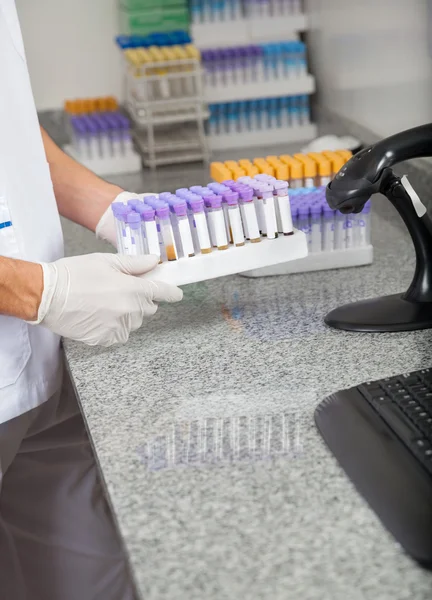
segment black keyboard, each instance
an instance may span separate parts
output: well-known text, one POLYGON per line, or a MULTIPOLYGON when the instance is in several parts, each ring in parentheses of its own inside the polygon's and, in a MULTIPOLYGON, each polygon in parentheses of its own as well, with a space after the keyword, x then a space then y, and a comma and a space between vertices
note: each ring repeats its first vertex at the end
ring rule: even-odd
POLYGON ((415 455, 427 470, 432 474, 432 368, 420 371, 363 384, 357 388, 360 392, 401 440, 415 455))
POLYGON ((365 383, 357 387, 341 391, 325 399, 316 409, 315 420, 319 430, 330 449, 358 490, 408 553, 425 566, 432 569, 432 368, 365 383))

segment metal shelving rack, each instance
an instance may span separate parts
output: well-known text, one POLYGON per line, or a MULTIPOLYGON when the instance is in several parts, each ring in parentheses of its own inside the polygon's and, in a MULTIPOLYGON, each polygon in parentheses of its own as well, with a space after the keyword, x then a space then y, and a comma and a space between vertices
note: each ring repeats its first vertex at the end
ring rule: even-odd
POLYGON ((204 123, 209 114, 205 101, 203 87, 203 74, 200 61, 194 57, 181 60, 165 61, 137 66, 130 64, 125 58, 125 88, 126 108, 135 126, 134 136, 135 142, 142 156, 143 164, 153 169, 160 165, 200 160, 208 162, 209 152, 204 123))

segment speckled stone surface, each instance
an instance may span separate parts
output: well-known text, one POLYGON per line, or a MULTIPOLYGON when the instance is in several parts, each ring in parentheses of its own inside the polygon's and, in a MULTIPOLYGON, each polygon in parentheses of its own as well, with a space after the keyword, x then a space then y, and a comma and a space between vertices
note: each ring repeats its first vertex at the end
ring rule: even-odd
MULTIPOLYGON (((65 341, 66 355, 111 504, 142 600, 431 600, 432 575, 419 568, 403 553, 344 475, 318 435, 313 419, 314 408, 328 393, 372 379, 432 365, 431 332, 385 335, 351 334, 327 330, 322 321, 327 311, 342 303, 406 289, 413 272, 413 252, 397 216, 384 198, 375 198, 373 220, 374 266, 258 280, 233 277, 185 287, 185 299, 181 305, 161 307, 156 317, 132 337, 128 345, 111 350, 93 349, 65 341)), ((207 182, 208 171, 198 164, 109 178, 130 191, 158 191, 207 182)), ((81 228, 63 220, 67 255, 112 250, 81 228)), ((320 133, 352 133, 368 144, 377 140, 371 133, 320 111, 320 133)), ((426 201, 432 179, 429 165, 404 166, 421 197, 426 201)), ((60 143, 63 135, 60 114, 42 115, 42 123, 60 143)), ((266 149, 249 149, 244 156, 266 153, 266 149)))
POLYGON ((329 393, 367 380, 432 366, 432 331, 385 335, 351 334, 326 329, 322 320, 328 310, 344 302, 405 290, 413 272, 413 252, 394 211, 377 197, 381 215, 373 217, 373 234, 377 258, 371 267, 253 280, 237 276, 185 287, 184 301, 178 306, 165 306, 124 347, 108 350, 88 348, 66 341, 66 354, 118 525, 142 600, 284 600, 288 599, 317 600, 431 600, 432 575, 422 570, 407 557, 352 486, 326 448, 315 427, 313 417, 315 406, 329 393))

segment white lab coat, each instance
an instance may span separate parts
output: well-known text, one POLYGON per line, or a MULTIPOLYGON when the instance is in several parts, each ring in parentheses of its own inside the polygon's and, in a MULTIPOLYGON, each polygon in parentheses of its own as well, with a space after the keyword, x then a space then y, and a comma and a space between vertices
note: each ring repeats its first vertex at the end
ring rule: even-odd
MULTIPOLYGON (((63 242, 61 226, 43 146, 24 52, 24 48, 14 0, 0 0, 0 255, 36 262, 50 262, 61 257, 63 253, 63 242), (13 226, 1 226, 11 221, 13 226)), ((28 411, 46 401, 60 387, 61 369, 60 339, 43 327, 31 326, 20 320, 0 315, 0 424, 28 411)))

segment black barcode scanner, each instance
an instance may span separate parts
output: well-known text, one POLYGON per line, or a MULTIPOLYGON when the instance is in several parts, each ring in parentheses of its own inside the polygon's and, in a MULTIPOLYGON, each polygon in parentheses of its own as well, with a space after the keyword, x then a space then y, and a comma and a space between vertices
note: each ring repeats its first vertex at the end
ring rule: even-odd
POLYGON ((414 158, 432 156, 432 124, 426 124, 391 136, 359 152, 346 163, 327 187, 326 194, 327 201, 330 207, 344 213, 360 212, 372 194, 380 193, 386 196, 398 211, 407 227, 412 238, 416 254, 416 267, 413 281, 405 293, 371 299, 343 306, 331 311, 324 320, 329 326, 344 330, 370 332, 388 332, 416 330, 432 327, 432 222, 425 207, 406 177, 400 178, 393 173, 391 167, 400 162, 414 158))

